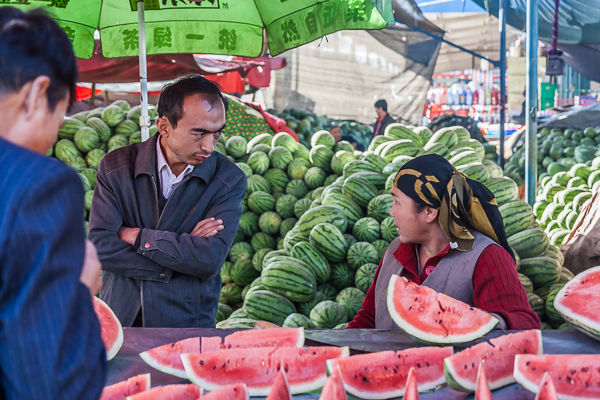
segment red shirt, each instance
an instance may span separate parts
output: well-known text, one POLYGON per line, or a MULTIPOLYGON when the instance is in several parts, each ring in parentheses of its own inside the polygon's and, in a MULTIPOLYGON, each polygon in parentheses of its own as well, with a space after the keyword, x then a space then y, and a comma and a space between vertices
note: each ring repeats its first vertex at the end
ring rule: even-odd
MULTIPOLYGON (((503 317, 509 329, 514 330, 540 329, 540 320, 537 314, 531 310, 526 293, 518 277, 514 261, 506 250, 499 246, 488 246, 481 254, 476 264, 472 278, 474 287, 473 300, 476 307, 488 312, 497 314, 503 317)), ((414 244, 406 244, 402 243, 394 253, 394 257, 405 267, 401 275, 420 285, 425 280, 441 260, 450 250, 450 245, 436 256, 430 258, 422 267, 422 275, 418 276, 418 267, 414 244)), ((381 261, 373 282, 368 291, 357 316, 349 323, 347 329, 375 329, 375 283, 378 278, 381 267, 381 261)))
POLYGON ((380 117, 379 117, 375 120, 377 121, 376 124, 374 131, 374 136, 380 135, 379 134, 379 132, 383 119, 386 117, 384 116, 380 117))

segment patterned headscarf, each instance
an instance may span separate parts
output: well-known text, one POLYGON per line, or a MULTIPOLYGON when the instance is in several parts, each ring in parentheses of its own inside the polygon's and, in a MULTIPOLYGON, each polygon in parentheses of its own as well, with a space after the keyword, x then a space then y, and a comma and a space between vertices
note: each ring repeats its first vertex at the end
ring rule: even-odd
POLYGON ((406 163, 397 174, 393 184, 402 192, 418 204, 439 210, 439 223, 446 236, 450 241, 451 247, 461 251, 470 251, 473 247, 475 239, 468 230, 466 226, 470 227, 489 237, 508 251, 514 259, 514 254, 508 244, 501 215, 498 209, 496 200, 492 192, 479 182, 468 178, 463 174, 459 172, 445 159, 438 155, 433 154, 418 157, 406 163))

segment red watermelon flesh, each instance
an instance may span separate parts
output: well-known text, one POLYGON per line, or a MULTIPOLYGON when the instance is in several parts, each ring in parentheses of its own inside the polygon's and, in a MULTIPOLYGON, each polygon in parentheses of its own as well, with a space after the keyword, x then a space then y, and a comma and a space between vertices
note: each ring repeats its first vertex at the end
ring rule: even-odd
POLYGON ((468 392, 474 392, 477 386, 477 371, 478 365, 481 360, 485 361, 484 367, 485 373, 490 389, 494 390, 515 382, 513 375, 515 354, 543 354, 541 330, 530 330, 522 332, 505 335, 492 339, 488 342, 483 342, 459 352, 444 360, 444 368, 447 382, 452 389, 468 392))
POLYGON ((200 340, 198 337, 194 337, 154 348, 144 352, 140 353, 140 357, 150 366, 162 372, 182 378, 187 380, 187 375, 184 369, 181 359, 181 354, 188 353, 200 353, 200 340))
POLYGON ((346 391, 354 396, 365 399, 385 399, 403 396, 408 375, 411 367, 415 367, 415 374, 418 390, 422 392, 435 389, 445 384, 443 359, 452 355, 453 347, 421 347, 396 352, 388 351, 352 356, 347 358, 327 361, 328 370, 332 371, 339 366, 346 391))
POLYGON ((124 339, 122 325, 114 313, 107 304, 94 295, 93 300, 94 309, 101 325, 101 337, 106 349, 107 359, 110 360, 114 358, 122 346, 124 339))
POLYGON ((585 270, 567 283, 558 293, 554 301, 555 309, 562 315, 565 320, 569 322, 582 332, 600 341, 600 295, 600 266, 585 270))
POLYGON ((546 371, 552 379, 557 394, 560 399, 600 399, 600 356, 595 354, 564 355, 516 355, 514 374, 515 380, 531 392, 537 393, 546 371))
POLYGON ((239 383, 240 384, 231 385, 220 388, 207 394, 202 397, 203 400, 249 400, 249 395, 245 384, 239 383))
POLYGON ((342 379, 341 374, 339 367, 336 367, 333 371, 325 383, 320 396, 318 400, 347 400, 347 397, 342 379))
POLYGON ((552 379, 548 373, 546 372, 542 378, 542 382, 539 389, 537 394, 535 400, 558 400, 556 392, 552 379))
POLYGON ((291 392, 287 378, 286 374, 285 369, 280 369, 274 383, 273 384, 270 392, 266 399, 267 400, 291 400, 291 392))
POLYGON ((230 349, 198 354, 183 354, 182 358, 185 369, 190 380, 206 390, 214 390, 220 387, 242 382, 247 385, 250 396, 264 396, 268 395, 280 369, 285 369, 292 394, 308 392, 322 387, 326 379, 326 372, 325 361, 334 358, 347 357, 349 353, 348 347, 311 347, 303 348, 281 347, 267 347, 265 348, 230 349))
POLYGON ((156 387, 148 390, 144 392, 127 397, 126 400, 196 400, 202 397, 202 389, 195 385, 191 384, 175 384, 171 385, 168 385, 156 387))
POLYGON ((490 388, 487 381, 483 366, 483 362, 480 363, 478 367, 477 378, 477 387, 475 393, 475 400, 493 400, 490 388))
POLYGON ((414 367, 411 367, 408 375, 405 387, 406 387, 405 392, 405 396, 404 394, 403 400, 419 400, 419 395, 417 387, 415 375, 415 371, 414 367))
POLYGON ((151 385, 151 377, 149 373, 135 376, 124 381, 105 387, 103 390, 99 400, 123 400, 128 396, 143 392, 150 389, 151 385))
POLYGON ((228 349, 235 348, 262 347, 296 347, 300 348, 304 346, 304 341, 305 337, 303 328, 274 328, 265 330, 252 330, 238 331, 225 337, 224 347, 228 349))
POLYGON ((488 313, 468 305, 458 300, 437 292, 430 288, 417 284, 397 275, 393 275, 390 279, 387 294, 387 306, 391 317, 398 326, 410 335, 425 342, 443 344, 462 343, 474 340, 487 334, 500 322, 488 313))
POLYGON ((220 350, 224 348, 222 342, 222 338, 218 336, 216 337, 202 337, 201 339, 200 352, 207 352, 211 351, 220 350))

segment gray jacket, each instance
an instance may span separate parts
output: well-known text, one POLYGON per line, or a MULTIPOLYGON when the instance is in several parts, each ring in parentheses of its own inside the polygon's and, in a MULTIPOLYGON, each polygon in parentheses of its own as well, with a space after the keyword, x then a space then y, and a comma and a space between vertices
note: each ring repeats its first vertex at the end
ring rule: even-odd
POLYGON ((247 181, 243 172, 222 154, 215 152, 205 161, 194 169, 173 192, 165 206, 163 212, 159 214, 158 198, 159 182, 157 175, 156 143, 158 134, 144 142, 122 147, 106 155, 100 163, 90 216, 88 237, 96 245, 103 269, 100 296, 113 310, 124 326, 131 326, 141 308, 144 327, 214 327, 221 285, 220 272, 238 228, 247 181), (189 234, 198 222, 211 217, 222 219, 225 228, 211 238, 193 237, 189 234), (121 226, 141 229, 141 244, 138 249, 119 239, 116 233, 121 226))

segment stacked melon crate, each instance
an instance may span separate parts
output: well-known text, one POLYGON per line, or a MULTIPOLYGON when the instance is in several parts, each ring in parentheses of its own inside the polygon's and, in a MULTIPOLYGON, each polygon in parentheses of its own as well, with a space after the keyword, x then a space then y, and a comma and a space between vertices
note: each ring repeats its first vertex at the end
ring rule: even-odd
POLYGON ((315 132, 310 150, 284 133, 258 136, 249 142, 237 137, 229 138, 224 145, 218 145, 217 150, 233 158, 248 177, 248 188, 239 230, 221 274, 223 285, 217 325, 223 328, 249 328, 258 320, 265 320, 283 326, 313 328, 343 328, 357 313, 368 289, 372 283, 378 264, 390 242, 397 236, 393 218, 388 215, 392 204, 391 191, 395 174, 406 162, 419 155, 438 154, 445 157, 461 172, 484 183, 495 195, 505 222, 509 241, 524 268, 520 277, 527 293, 539 288, 538 295, 529 294, 531 307, 543 318, 548 297, 545 291, 561 277, 562 257, 557 247, 549 245, 548 239, 537 224, 531 207, 517 198, 518 187, 494 162, 496 155, 494 147, 471 139, 467 130, 461 127, 444 128, 434 134, 425 127, 411 128, 395 123, 386 130, 385 135, 374 138, 366 152, 357 152, 346 142, 336 143, 327 131, 315 132))

